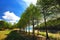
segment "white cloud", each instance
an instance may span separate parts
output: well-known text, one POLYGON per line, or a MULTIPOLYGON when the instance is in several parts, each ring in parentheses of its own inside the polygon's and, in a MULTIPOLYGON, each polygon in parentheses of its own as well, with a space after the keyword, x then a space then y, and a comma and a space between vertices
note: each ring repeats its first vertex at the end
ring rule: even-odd
POLYGON ((4 12, 4 16, 1 17, 9 22, 13 23, 17 22, 20 18, 13 13, 14 12, 12 12, 8 11, 4 12))
POLYGON ((38 0, 23 0, 27 5, 28 7, 31 3, 35 5, 36 5, 37 1, 38 0))

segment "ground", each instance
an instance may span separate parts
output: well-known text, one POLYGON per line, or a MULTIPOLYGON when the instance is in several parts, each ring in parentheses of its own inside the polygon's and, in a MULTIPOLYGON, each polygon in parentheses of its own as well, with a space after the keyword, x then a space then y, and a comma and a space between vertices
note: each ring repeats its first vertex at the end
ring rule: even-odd
POLYGON ((0 31, 0 40, 2 40, 7 37, 7 35, 12 31, 10 30, 2 30, 4 31, 0 31))
MULTIPOLYGON (((7 37, 7 34, 8 36, 10 32, 14 30, 7 30, 9 29, 1 31, 0 32, 0 40, 5 40, 3 39, 7 37)), ((54 37, 55 38, 56 36, 57 40, 60 36, 60 33, 54 33, 56 34, 50 33, 49 32, 49 37, 54 37)), ((39 32, 41 33, 39 34, 44 36, 45 34, 45 32, 39 32)), ((13 29, 16 30, 18 29, 13 29)))

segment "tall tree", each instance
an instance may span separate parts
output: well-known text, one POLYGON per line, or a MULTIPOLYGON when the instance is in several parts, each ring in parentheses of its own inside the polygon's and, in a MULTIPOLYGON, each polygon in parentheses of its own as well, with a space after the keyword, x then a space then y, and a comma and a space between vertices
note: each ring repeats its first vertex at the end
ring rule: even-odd
POLYGON ((40 9, 40 12, 43 14, 44 18, 45 25, 46 29, 46 40, 49 40, 48 33, 46 21, 48 15, 49 17, 50 14, 49 9, 52 8, 50 7, 54 5, 54 0, 39 0, 37 1, 37 5, 40 9))
POLYGON ((28 9, 28 13, 26 14, 29 14, 28 18, 29 16, 29 21, 31 21, 31 25, 33 26, 33 36, 35 35, 34 31, 34 27, 36 26, 33 25, 37 24, 35 23, 38 18, 40 21, 41 16, 40 12, 37 8, 37 7, 32 4, 28 7, 27 11, 28 9))

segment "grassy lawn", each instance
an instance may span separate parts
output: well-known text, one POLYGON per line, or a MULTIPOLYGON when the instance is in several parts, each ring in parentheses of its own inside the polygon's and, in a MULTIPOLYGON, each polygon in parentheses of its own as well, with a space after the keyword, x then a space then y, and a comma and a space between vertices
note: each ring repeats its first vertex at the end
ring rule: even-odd
POLYGON ((12 31, 10 30, 3 30, 5 31, 0 31, 0 40, 5 40, 3 39, 7 37, 7 35, 12 31))
MULTIPOLYGON (((5 31, 0 31, 0 40, 4 40, 4 38, 6 38, 8 34, 12 31, 14 30, 4 30, 5 31)), ((49 34, 49 38, 58 39, 60 38, 60 33, 47 33, 49 34)), ((46 36, 46 32, 40 32, 39 31, 40 35, 45 36, 46 36)), ((37 30, 36 33, 34 34, 37 34, 37 30)), ((15 30, 17 29, 13 29, 15 30)))
MULTIPOLYGON (((60 39, 60 33, 48 33, 49 37, 55 39, 60 39)), ((40 35, 45 36, 46 36, 46 32, 40 32, 40 35)))

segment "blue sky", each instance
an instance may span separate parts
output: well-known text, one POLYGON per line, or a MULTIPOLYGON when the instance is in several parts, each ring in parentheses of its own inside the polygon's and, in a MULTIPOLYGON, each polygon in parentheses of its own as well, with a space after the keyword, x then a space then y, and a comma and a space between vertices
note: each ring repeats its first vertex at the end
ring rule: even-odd
POLYGON ((27 7, 32 3, 35 5, 36 5, 36 1, 38 0, 0 0, 0 20, 6 20, 6 21, 14 23, 15 22, 19 20, 20 18, 20 17, 27 7))

